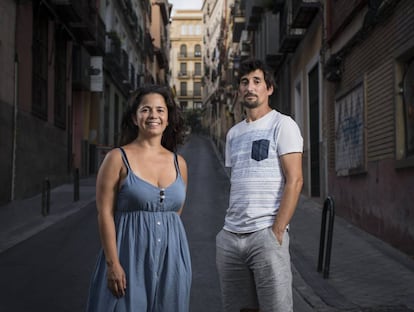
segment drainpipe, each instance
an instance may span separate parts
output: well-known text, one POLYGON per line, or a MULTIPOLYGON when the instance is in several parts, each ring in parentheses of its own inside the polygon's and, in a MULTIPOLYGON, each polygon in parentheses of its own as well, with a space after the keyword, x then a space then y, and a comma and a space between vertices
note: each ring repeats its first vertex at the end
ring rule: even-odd
POLYGON ((10 194, 11 201, 13 201, 15 197, 16 164, 17 130, 17 116, 18 110, 17 106, 18 88, 18 58, 17 53, 15 53, 14 64, 14 91, 13 114, 13 119, 12 128, 13 132, 12 143, 12 161, 11 184, 11 196, 10 194))
POLYGON ((322 137, 323 137, 322 144, 322 149, 324 173, 323 177, 324 181, 323 192, 321 192, 321 198, 327 197, 330 191, 329 186, 329 181, 328 177, 329 173, 328 158, 329 158, 328 151, 328 121, 329 117, 327 111, 327 100, 326 81, 324 73, 324 69, 326 64, 327 50, 327 42, 326 25, 328 24, 325 20, 325 12, 330 10, 329 3, 325 4, 321 4, 320 10, 321 14, 322 42, 320 60, 321 58, 322 80, 321 78, 322 102, 322 107, 324 114, 323 118, 322 137), (324 9, 327 8, 327 10, 324 9))

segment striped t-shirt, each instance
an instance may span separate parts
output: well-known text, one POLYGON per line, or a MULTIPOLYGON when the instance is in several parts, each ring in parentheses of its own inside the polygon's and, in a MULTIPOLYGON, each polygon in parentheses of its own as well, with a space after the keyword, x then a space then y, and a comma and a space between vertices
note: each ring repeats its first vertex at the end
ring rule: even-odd
POLYGON ((231 185, 229 206, 225 219, 224 229, 236 233, 245 233, 254 232, 272 226, 280 204, 285 182, 279 156, 284 154, 303 151, 303 140, 299 128, 293 119, 276 111, 272 110, 260 119, 250 122, 242 121, 231 128, 227 134, 225 156, 225 165, 231 168, 231 185))

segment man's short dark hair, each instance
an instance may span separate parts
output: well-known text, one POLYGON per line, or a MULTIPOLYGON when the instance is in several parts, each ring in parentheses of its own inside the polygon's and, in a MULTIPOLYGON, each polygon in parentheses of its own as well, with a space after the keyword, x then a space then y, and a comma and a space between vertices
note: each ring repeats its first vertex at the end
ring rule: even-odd
POLYGON ((268 68, 265 63, 258 59, 248 59, 246 60, 245 60, 240 63, 239 72, 239 81, 238 81, 240 84, 240 78, 256 70, 261 70, 263 73, 267 88, 268 89, 271 87, 275 88, 275 85, 272 73, 271 72, 268 68))

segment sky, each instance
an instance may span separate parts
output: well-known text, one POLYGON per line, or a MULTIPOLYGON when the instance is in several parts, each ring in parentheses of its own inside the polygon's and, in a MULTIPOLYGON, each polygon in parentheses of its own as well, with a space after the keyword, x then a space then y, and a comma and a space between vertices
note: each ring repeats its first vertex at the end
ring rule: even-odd
POLYGON ((201 9, 203 1, 204 0, 169 0, 168 2, 172 4, 173 4, 173 11, 177 9, 197 9, 197 10, 201 9))

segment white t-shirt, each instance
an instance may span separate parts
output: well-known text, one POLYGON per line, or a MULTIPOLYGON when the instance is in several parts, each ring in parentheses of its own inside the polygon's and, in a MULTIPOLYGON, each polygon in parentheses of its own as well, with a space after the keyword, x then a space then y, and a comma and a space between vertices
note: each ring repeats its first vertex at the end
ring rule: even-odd
POLYGON ((254 232, 272 226, 279 207, 285 183, 285 180, 280 162, 279 156, 284 154, 303 151, 303 140, 299 128, 293 118, 273 110, 254 122, 241 121, 231 128, 227 134, 225 156, 225 165, 231 168, 231 181, 230 200, 225 219, 224 229, 236 233, 245 233, 254 232))

